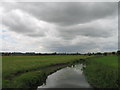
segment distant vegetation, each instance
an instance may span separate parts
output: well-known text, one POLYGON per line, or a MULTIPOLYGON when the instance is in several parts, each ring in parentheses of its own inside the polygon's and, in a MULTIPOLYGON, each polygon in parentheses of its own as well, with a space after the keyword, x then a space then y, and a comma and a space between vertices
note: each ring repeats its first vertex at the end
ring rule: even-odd
POLYGON ((118 52, 108 52, 100 53, 102 52, 92 53, 88 53, 82 54, 77 52, 75 53, 56 53, 58 52, 50 53, 42 53, 28 52, 23 53, 21 52, 4 52, 0 53, 2 56, 34 56, 47 55, 90 55, 88 56, 93 55, 116 55, 120 54, 120 51, 116 51, 118 52))

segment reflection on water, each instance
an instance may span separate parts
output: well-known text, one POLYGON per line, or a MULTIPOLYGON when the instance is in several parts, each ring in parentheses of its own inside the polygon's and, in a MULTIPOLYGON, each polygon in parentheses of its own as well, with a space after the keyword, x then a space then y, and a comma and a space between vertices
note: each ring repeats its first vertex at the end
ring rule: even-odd
POLYGON ((83 65, 81 64, 77 65, 71 67, 67 67, 57 71, 57 72, 54 73, 48 76, 46 80, 46 84, 42 84, 44 85, 37 87, 40 88, 91 88, 87 81, 86 80, 83 73, 82 69, 83 65))

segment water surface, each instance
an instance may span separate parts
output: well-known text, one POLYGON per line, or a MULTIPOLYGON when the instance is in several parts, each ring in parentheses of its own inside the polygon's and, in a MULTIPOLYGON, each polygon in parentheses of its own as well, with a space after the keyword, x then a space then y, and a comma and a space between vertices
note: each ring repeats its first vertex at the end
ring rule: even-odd
POLYGON ((70 66, 72 67, 67 67, 57 71, 57 72, 54 73, 48 76, 46 80, 46 83, 41 86, 37 87, 40 88, 91 88, 91 87, 87 81, 86 80, 82 70, 83 66, 83 64, 77 64, 79 65, 70 66))

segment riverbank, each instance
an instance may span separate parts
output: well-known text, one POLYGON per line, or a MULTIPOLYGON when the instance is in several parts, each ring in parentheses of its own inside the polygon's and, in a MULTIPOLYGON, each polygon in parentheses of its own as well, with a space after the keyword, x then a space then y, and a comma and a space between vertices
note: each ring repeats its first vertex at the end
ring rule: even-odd
POLYGON ((99 56, 101 57, 88 58, 90 59, 86 60, 86 69, 85 67, 84 71, 86 78, 91 85, 92 87, 97 88, 117 88, 119 87, 118 82, 119 84, 118 75, 118 56, 101 56, 103 57, 99 56))
POLYGON ((3 85, 3 88, 23 88, 21 87, 26 88, 38 88, 36 87, 42 85, 45 81, 48 75, 60 69, 78 62, 83 60, 84 59, 91 57, 91 56, 74 55, 62 55, 58 56, 60 55, 57 55, 53 56, 8 56, 3 57, 3 83, 2 81, 3 85))

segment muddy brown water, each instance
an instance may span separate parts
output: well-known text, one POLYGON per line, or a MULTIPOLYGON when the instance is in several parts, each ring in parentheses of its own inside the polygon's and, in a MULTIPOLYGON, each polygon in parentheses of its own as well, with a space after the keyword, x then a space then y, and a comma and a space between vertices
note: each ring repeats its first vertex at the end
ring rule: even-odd
POLYGON ((46 80, 46 84, 45 82, 42 86, 38 86, 38 89, 37 90, 44 88, 92 88, 87 81, 83 73, 83 70, 82 70, 84 66, 83 64, 79 64, 69 67, 67 67, 57 71, 57 72, 54 73, 48 76, 46 80))

